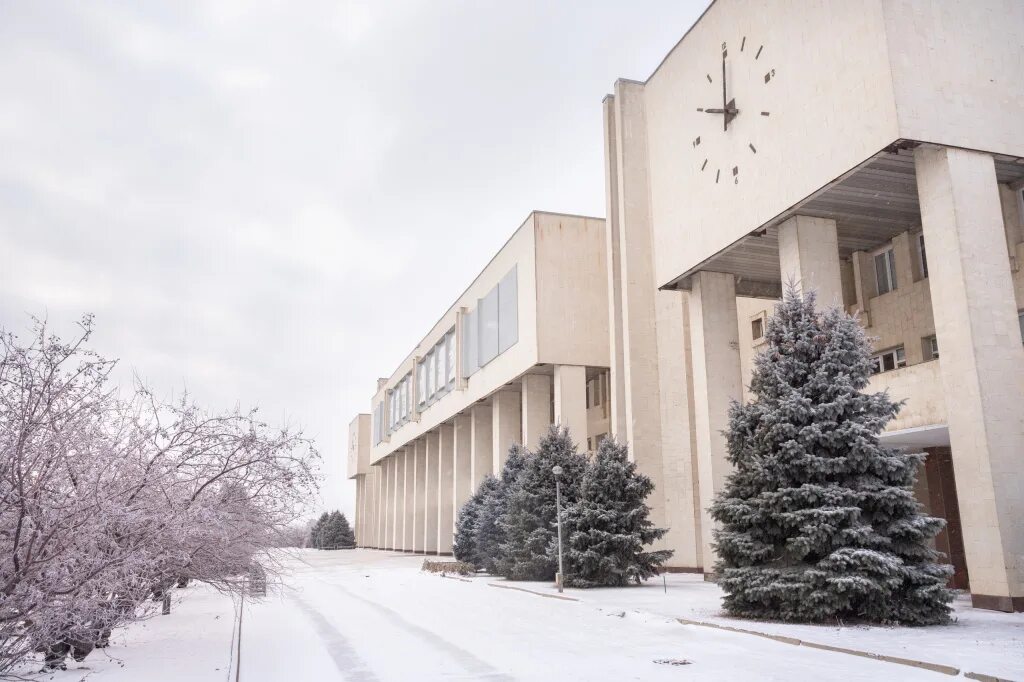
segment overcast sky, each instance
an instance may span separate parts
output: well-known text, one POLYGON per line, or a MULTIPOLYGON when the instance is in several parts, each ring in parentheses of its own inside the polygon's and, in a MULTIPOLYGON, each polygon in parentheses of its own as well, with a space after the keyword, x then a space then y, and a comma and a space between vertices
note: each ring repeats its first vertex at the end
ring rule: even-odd
POLYGON ((95 348, 122 361, 122 378, 135 372, 165 396, 186 387, 210 408, 259 405, 268 419, 299 424, 316 440, 324 458, 324 504, 352 512, 355 491, 344 475, 347 424, 357 412, 368 412, 377 377, 388 375, 533 209, 604 216, 601 100, 619 76, 643 81, 708 4, 706 0, 594 0, 294 2, 0 2, 0 327, 24 331, 30 314, 45 315, 62 330, 86 312, 96 313, 95 348))

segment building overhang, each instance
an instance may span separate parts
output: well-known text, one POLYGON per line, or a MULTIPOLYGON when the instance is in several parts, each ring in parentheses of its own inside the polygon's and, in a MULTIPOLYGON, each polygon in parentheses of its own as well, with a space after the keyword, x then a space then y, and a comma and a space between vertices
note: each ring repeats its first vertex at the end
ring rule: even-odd
POLYGON ((880 434, 879 439, 882 444, 892 447, 899 447, 907 450, 922 449, 932 447, 949 447, 950 443, 948 427, 946 424, 932 424, 918 427, 914 427, 880 434))
MULTIPOLYGON (((783 283, 779 260, 778 227, 791 216, 802 215, 836 220, 840 258, 848 258, 853 252, 870 250, 900 234, 921 225, 913 151, 921 142, 899 140, 758 227, 748 234, 665 284, 662 289, 691 290, 691 276, 701 271, 721 272, 735 275, 737 296, 777 299, 781 297, 783 283)), ((1024 181, 1024 158, 994 155, 998 183, 1015 185, 1024 181)))

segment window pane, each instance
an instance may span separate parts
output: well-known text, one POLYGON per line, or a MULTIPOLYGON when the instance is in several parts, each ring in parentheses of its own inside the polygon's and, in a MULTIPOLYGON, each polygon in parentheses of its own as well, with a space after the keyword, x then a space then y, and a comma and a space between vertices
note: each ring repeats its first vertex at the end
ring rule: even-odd
POLYGON ((882 356, 882 365, 883 371, 887 371, 891 370, 895 368, 895 361, 893 353, 887 353, 882 356))
POLYGON ((889 292, 886 264, 884 254, 877 254, 874 258, 877 291, 879 295, 889 292))
POLYGON ((478 357, 480 367, 484 366, 498 354, 499 343, 498 330, 498 287, 494 287, 484 298, 479 301, 477 309, 478 323, 478 357))
POLYGON ((446 377, 447 383, 453 384, 456 373, 455 369, 456 361, 456 342, 454 329, 447 334, 446 339, 447 367, 447 373, 446 377))
POLYGON ((1022 337, 1022 342, 1024 342, 1024 311, 1021 311, 1018 316, 1020 330, 1022 337))
POLYGON ((885 252, 889 276, 889 286, 890 290, 894 290, 898 288, 898 284, 896 276, 894 253, 891 249, 885 252))
POLYGON ((903 347, 899 347, 895 352, 896 358, 896 363, 898 367, 905 367, 906 365, 905 352, 903 347))
POLYGON ((919 246, 921 263, 922 277, 927 278, 928 276, 928 267, 926 253, 925 243, 923 234, 918 236, 918 242, 919 246))
POLYGON ((478 368, 478 358, 477 327, 476 315, 475 311, 471 311, 463 317, 462 337, 463 359, 463 376, 467 378, 471 376, 478 368))
POLYGON ((421 361, 421 363, 417 365, 417 396, 418 404, 422 405, 425 401, 426 397, 426 368, 425 363, 421 361))
POLYGON ((442 339, 442 342, 436 346, 433 352, 435 359, 435 392, 440 393, 446 385, 447 382, 445 377, 446 373, 446 354, 444 348, 444 343, 442 339))
POLYGON ((504 352, 518 341, 518 307, 517 284, 517 269, 513 268, 500 282, 498 286, 498 328, 499 336, 498 353, 504 352))

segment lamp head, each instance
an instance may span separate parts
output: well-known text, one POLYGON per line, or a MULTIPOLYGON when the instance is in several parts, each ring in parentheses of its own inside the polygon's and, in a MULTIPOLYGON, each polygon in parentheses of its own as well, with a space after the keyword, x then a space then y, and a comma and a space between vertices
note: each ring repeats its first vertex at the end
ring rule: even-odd
POLYGON ((553 474, 556 478, 560 477, 563 473, 563 468, 559 465, 557 465, 552 468, 552 472, 553 474))

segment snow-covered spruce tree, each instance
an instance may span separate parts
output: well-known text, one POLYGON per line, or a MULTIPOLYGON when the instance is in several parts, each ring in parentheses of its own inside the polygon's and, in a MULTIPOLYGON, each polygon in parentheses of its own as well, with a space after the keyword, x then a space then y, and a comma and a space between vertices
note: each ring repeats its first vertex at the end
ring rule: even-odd
POLYGON ((629 460, 627 446, 609 438, 602 441, 593 459, 588 463, 580 484, 579 499, 564 511, 564 528, 570 529, 567 545, 566 584, 575 587, 626 586, 631 580, 637 583, 656 574, 659 566, 673 555, 673 550, 648 551, 644 548, 663 536, 668 530, 655 527, 648 517, 651 509, 644 502, 655 487, 650 479, 637 471, 636 465, 629 460))
POLYGON ((553 580, 557 569, 556 490, 552 468, 557 465, 562 466, 562 508, 577 501, 580 483, 586 466, 586 457, 578 453, 567 429, 553 426, 541 441, 535 454, 525 458, 523 468, 518 477, 518 484, 510 491, 506 503, 506 513, 500 522, 506 535, 501 547, 503 574, 514 580, 553 580))
POLYGON ((744 617, 816 622, 841 619, 922 625, 947 622, 952 593, 945 587, 952 568, 937 562, 938 554, 927 544, 943 526, 943 520, 922 515, 912 489, 922 457, 882 446, 877 437, 901 407, 885 393, 864 394, 869 382, 871 346, 858 320, 835 308, 818 313, 813 293, 802 296, 791 285, 766 326, 767 348, 757 356, 750 388, 756 400, 746 405, 732 404, 727 435, 729 459, 736 468, 709 511, 722 526, 715 534, 720 584, 725 591, 724 608, 731 614, 744 617))
POLYGON ((325 531, 329 521, 329 512, 323 512, 316 522, 315 522, 310 531, 310 539, 309 543, 311 547, 318 549, 322 548, 322 536, 325 531))
POLYGON ((497 575, 506 575, 510 564, 501 553, 501 546, 505 539, 505 534, 500 520, 505 516, 509 494, 516 488, 519 475, 525 464, 525 460, 529 453, 522 445, 515 443, 510 448, 500 476, 493 487, 488 490, 482 499, 476 523, 475 539, 477 555, 481 565, 487 572, 497 575))
POLYGON ((355 548, 356 542, 354 532, 344 513, 340 513, 336 522, 338 525, 338 533, 340 541, 339 547, 346 549, 350 549, 355 548))
POLYGON ((456 529, 453 544, 453 556, 460 561, 478 565, 480 558, 477 551, 476 542, 476 526, 483 499, 498 482, 494 477, 487 475, 476 491, 459 510, 456 522, 456 529))

